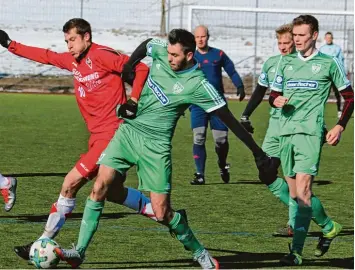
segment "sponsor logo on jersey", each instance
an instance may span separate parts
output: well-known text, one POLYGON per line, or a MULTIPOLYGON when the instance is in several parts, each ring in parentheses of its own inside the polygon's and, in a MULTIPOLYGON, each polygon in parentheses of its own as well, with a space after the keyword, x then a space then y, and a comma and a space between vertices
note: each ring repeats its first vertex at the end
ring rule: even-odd
POLYGON ((176 82, 173 87, 173 93, 176 94, 180 94, 184 89, 183 85, 179 82, 176 82))
POLYGON ((312 72, 313 74, 317 74, 321 69, 321 64, 312 64, 312 72))
POLYGON ((268 75, 264 72, 263 71, 260 75, 260 79, 263 80, 265 80, 267 76, 268 75))
POLYGON ((279 75, 277 75, 275 79, 274 83, 278 85, 282 85, 283 81, 283 76, 279 75))
POLYGON ((157 63, 156 66, 157 69, 159 70, 161 66, 161 64, 159 63, 157 63))
POLYGON ((152 51, 152 46, 153 48, 152 44, 149 44, 147 50, 147 54, 150 55, 151 55, 152 51))
POLYGON ((84 88, 81 86, 80 85, 78 89, 79 95, 81 98, 82 98, 86 96, 84 88))
POLYGON ((287 66, 289 67, 285 70, 290 71, 294 70, 293 69, 293 67, 291 66, 287 66))
POLYGON ((149 75, 147 82, 148 87, 150 88, 156 97, 164 107, 166 105, 170 102, 168 98, 163 91, 153 80, 149 75))
POLYGON ((92 62, 90 58, 88 57, 86 60, 86 64, 88 65, 91 70, 92 68, 92 62))
POLYGON ((270 73, 275 73, 276 71, 275 67, 274 69, 273 67, 270 71, 270 73))
POLYGON ((314 90, 318 89, 318 82, 316 81, 288 81, 286 84, 287 88, 291 88, 289 89, 296 88, 309 89, 314 90))
POLYGON ((80 163, 80 166, 87 172, 89 172, 89 169, 84 165, 86 164, 80 163))

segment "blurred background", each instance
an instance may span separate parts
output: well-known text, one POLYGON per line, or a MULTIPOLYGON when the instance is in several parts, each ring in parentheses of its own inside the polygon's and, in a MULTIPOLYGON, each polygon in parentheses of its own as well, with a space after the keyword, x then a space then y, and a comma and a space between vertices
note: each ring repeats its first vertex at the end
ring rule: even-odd
MULTIPOLYGON (((254 89, 255 81, 265 60, 278 53, 274 30, 281 24, 291 22, 294 17, 306 13, 316 15, 320 24, 320 31, 317 48, 324 43, 324 34, 328 31, 333 32, 334 42, 342 48, 345 59, 345 68, 349 78, 353 81, 354 35, 354 2, 350 0, 327 1, 291 0, 202 0, 198 1, 186 0, 65 0, 58 1, 38 0, 15 0, 9 1, 1 0, 0 11, 0 28, 8 32, 10 38, 24 44, 46 48, 59 52, 67 51, 62 32, 62 27, 67 20, 74 17, 82 17, 90 22, 93 30, 93 41, 130 54, 141 42, 150 37, 164 37, 172 28, 186 28, 192 31, 199 23, 209 27, 211 37, 209 44, 225 51, 232 60, 243 79, 248 94, 254 89)), ((52 67, 35 63, 15 56, 1 48, 0 53, 0 91, 31 91, 72 92, 72 78, 69 72, 52 67)), ((226 91, 231 93, 236 92, 226 77, 226 91)))

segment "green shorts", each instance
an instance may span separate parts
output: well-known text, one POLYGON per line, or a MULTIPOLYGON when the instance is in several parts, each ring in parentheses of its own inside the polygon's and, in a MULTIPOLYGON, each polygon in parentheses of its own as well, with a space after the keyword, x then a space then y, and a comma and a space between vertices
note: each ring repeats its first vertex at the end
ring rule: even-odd
POLYGON ((323 137, 309 135, 307 134, 294 134, 292 135, 280 136, 280 155, 281 163, 284 175, 290 177, 294 177, 298 173, 303 173, 315 176, 317 175, 319 166, 321 151, 323 143, 323 137))
POLYGON ((269 124, 262 146, 263 151, 267 154, 272 157, 280 157, 280 145, 279 118, 270 117, 269 124))
POLYGON ((150 192, 168 194, 171 190, 171 176, 172 172, 171 151, 171 143, 164 141, 159 141, 149 138, 133 130, 129 124, 121 124, 107 147, 102 154, 98 162, 98 163, 112 168, 123 174, 130 168, 136 164, 139 183, 139 189, 150 192))

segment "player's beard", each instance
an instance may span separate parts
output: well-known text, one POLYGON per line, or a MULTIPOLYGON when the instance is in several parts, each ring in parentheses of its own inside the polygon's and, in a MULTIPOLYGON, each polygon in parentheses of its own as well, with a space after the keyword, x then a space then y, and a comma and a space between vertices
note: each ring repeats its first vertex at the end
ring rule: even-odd
POLYGON ((186 58, 184 58, 180 63, 175 65, 175 67, 173 67, 171 66, 172 69, 177 72, 180 71, 185 70, 188 65, 188 62, 186 58))

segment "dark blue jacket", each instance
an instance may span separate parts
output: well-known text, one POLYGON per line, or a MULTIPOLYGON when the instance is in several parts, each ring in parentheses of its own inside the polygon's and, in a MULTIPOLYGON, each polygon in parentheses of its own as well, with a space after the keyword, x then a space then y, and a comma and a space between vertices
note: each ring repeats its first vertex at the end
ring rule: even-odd
POLYGON ((204 73, 207 79, 216 89, 218 91, 222 94, 224 93, 224 90, 222 78, 222 68, 224 69, 231 79, 236 88, 242 87, 243 83, 241 78, 237 72, 231 59, 221 50, 213 47, 209 47, 207 54, 200 54, 197 49, 194 57, 198 60, 201 69, 204 73))

